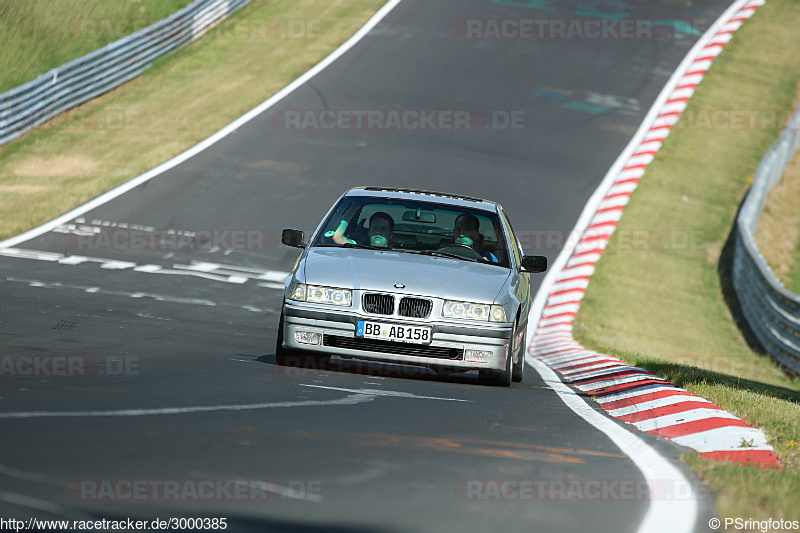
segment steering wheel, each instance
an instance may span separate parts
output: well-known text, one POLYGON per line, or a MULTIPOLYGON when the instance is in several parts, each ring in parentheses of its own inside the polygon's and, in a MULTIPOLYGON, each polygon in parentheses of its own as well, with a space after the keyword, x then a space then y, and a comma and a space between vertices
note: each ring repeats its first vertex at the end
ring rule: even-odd
POLYGON ((453 243, 448 245, 437 250, 444 253, 450 253, 471 259, 477 259, 484 260, 483 256, 476 251, 471 247, 464 244, 458 243, 453 243))

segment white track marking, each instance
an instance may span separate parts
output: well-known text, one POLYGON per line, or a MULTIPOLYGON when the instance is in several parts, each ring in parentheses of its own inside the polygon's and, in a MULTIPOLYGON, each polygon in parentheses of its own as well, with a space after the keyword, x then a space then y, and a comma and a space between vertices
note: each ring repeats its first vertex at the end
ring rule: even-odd
POLYGON ((173 303, 207 306, 216 306, 217 304, 210 300, 203 299, 171 296, 148 293, 138 291, 134 292, 115 290, 108 290, 97 287, 92 287, 56 282, 46 282, 34 280, 14 278, 4 278, 10 282, 25 283, 32 287, 51 289, 66 289, 82 291, 86 293, 124 297, 137 298, 151 298, 157 301, 173 303))
POLYGON ((31 411, 9 412, 0 413, 0 419, 60 418, 79 417, 129 417, 175 415, 211 412, 255 410, 274 408, 289 408, 300 407, 352 405, 372 401, 376 395, 356 393, 340 399, 327 400, 270 402, 264 403, 184 407, 171 407, 147 409, 131 409, 84 411, 31 411))
MULTIPOLYGON (((151 298, 156 301, 161 302, 191 305, 207 306, 211 307, 216 306, 228 306, 238 308, 249 312, 260 313, 276 313, 273 309, 265 308, 260 308, 249 305, 239 305, 224 303, 218 303, 210 300, 194 298, 181 297, 141 292, 142 291, 132 292, 103 289, 99 287, 91 287, 53 282, 45 282, 34 280, 11 278, 5 278, 7 282, 25 283, 32 287, 50 289, 59 289, 76 290, 91 294, 96 294, 121 297, 138 298, 151 298)), ((161 318, 161 320, 172 320, 165 318, 161 318)), ((156 317, 145 317, 148 318, 158 318, 156 317)))
POLYGON ((596 390, 612 386, 640 381, 644 381, 654 379, 661 379, 663 378, 658 378, 654 375, 650 374, 639 374, 636 375, 593 383, 582 385, 576 385, 577 388, 583 391, 587 391, 596 390))
POLYGON ((596 401, 601 404, 626 399, 657 392, 668 391, 688 395, 688 392, 684 389, 673 386, 660 384, 639 388, 635 390, 604 395, 603 398, 598 398, 596 401))
POLYGON ((302 384, 300 386, 341 391, 374 396, 393 397, 423 399, 448 401, 467 402, 471 402, 471 400, 426 396, 421 396, 406 392, 398 391, 393 391, 374 389, 353 389, 307 384, 302 384))
MULTIPOLYGON (((629 422, 642 431, 651 431, 679 424, 711 419, 716 418, 725 418, 734 420, 738 419, 733 415, 720 409, 713 409, 699 408, 648 419, 635 422, 629 422)), ((739 427, 734 427, 734 429, 746 429, 739 427)))
POLYGON ((745 451, 754 450, 770 451, 774 449, 767 443, 764 433, 757 428, 728 426, 689 435, 678 437, 672 440, 682 445, 690 447, 701 453, 720 451, 745 451))
POLYGON ((75 266, 87 263, 99 264, 99 268, 113 270, 130 270, 138 273, 176 275, 195 277, 226 283, 239 284, 244 284, 251 280, 256 281, 257 286, 272 289, 284 289, 283 280, 288 276, 289 272, 238 266, 236 265, 194 261, 188 265, 182 264, 173 264, 171 268, 153 264, 139 264, 132 262, 93 257, 74 255, 67 255, 55 252, 48 252, 15 248, 0 248, 0 256, 22 259, 50 262, 68 266, 75 266))
POLYGON ((691 395, 680 395, 676 395, 643 402, 621 408, 606 411, 610 416, 617 417, 640 412, 669 405, 675 405, 680 403, 691 402, 705 403, 713 405, 710 401, 691 395))

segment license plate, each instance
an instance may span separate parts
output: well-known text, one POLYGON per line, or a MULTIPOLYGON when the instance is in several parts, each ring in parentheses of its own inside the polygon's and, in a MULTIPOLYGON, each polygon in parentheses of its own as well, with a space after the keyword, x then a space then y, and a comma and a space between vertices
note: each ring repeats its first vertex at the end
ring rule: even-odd
POLYGON ((425 327, 391 324, 360 320, 357 325, 356 335, 365 338, 375 339, 398 342, 410 343, 429 344, 431 341, 431 327, 425 327))

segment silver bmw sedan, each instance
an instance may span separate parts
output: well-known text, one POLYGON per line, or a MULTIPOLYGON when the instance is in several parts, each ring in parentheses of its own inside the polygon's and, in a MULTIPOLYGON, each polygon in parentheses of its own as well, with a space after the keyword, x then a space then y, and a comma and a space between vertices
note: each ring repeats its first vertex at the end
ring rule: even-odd
POLYGON ((440 373, 478 370, 481 382, 504 386, 523 380, 527 318, 532 299, 528 274, 546 271, 546 257, 525 255, 502 207, 495 202, 469 197, 421 190, 361 187, 348 190, 332 207, 307 243, 301 230, 283 229, 282 243, 303 249, 292 272, 286 279, 276 350, 277 364, 311 359, 325 360, 331 356, 427 366, 440 373))

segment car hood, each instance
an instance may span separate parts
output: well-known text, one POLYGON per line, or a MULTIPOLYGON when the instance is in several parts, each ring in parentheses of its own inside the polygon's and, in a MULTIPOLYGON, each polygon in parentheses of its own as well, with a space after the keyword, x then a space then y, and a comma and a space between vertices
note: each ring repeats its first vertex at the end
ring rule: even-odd
POLYGON ((469 261, 412 254, 404 252, 332 247, 310 249, 305 262, 305 283, 337 287, 428 296, 450 299, 457 299, 492 304, 511 273, 510 269, 469 261), (398 283, 404 284, 405 288, 395 288, 398 283))

